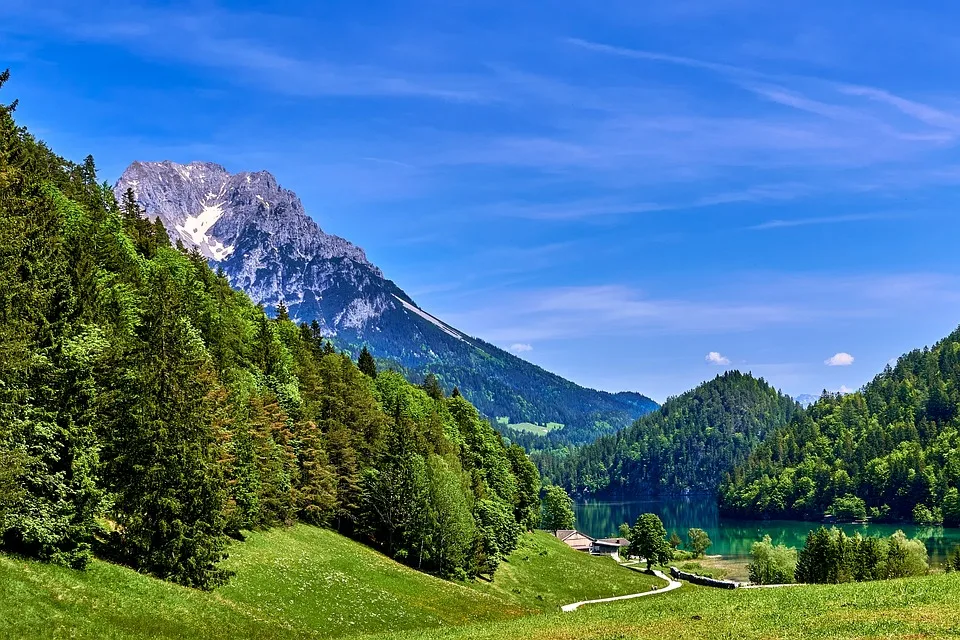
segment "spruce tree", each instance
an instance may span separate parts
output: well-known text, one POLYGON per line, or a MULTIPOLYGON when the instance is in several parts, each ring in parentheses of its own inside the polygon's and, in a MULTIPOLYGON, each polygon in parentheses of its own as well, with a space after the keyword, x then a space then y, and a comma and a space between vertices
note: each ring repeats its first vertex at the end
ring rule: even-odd
POLYGON ((360 371, 371 378, 377 378, 377 366, 373 357, 365 345, 359 354, 357 365, 360 371))
POLYGON ((436 375, 431 372, 426 375, 422 387, 426 394, 435 400, 442 400, 444 397, 444 393, 442 388, 436 375))
POLYGON ((196 331, 182 315, 179 291, 171 275, 161 266, 152 274, 134 364, 124 377, 121 397, 109 444, 109 476, 114 497, 114 517, 118 526, 115 539, 117 557, 142 571, 188 586, 207 589, 226 581, 227 573, 216 565, 225 557, 224 515, 225 487, 219 461, 222 455, 212 416, 224 409, 213 403, 219 386, 211 361, 196 331))

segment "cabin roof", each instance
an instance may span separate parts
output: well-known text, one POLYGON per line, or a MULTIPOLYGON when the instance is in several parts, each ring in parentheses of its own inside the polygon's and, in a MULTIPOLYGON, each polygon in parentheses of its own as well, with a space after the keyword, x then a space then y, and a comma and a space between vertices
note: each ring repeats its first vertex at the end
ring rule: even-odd
POLYGON ((598 544, 612 546, 625 547, 630 545, 630 541, 628 539, 620 537, 615 538, 611 538, 597 539, 596 542, 598 544))

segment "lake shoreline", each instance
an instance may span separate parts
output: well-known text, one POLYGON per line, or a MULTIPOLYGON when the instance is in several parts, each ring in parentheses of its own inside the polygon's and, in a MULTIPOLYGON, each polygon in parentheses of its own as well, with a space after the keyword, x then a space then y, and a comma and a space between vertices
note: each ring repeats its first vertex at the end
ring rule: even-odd
POLYGON ((593 537, 606 537, 617 534, 618 527, 624 522, 632 524, 640 514, 647 512, 656 513, 663 522, 668 534, 676 533, 683 541, 689 528, 701 528, 707 532, 713 543, 709 551, 712 555, 720 555, 732 562, 748 559, 752 545, 768 534, 775 544, 783 544, 789 547, 802 548, 809 532, 823 526, 840 528, 850 535, 860 534, 886 537, 901 529, 908 537, 922 539, 930 554, 932 563, 942 562, 953 549, 960 544, 960 528, 947 528, 939 526, 922 526, 907 522, 827 523, 820 521, 801 520, 747 519, 722 515, 714 497, 709 495, 688 495, 666 498, 662 497, 627 500, 602 501, 594 500, 576 502, 574 506, 579 530, 593 537))

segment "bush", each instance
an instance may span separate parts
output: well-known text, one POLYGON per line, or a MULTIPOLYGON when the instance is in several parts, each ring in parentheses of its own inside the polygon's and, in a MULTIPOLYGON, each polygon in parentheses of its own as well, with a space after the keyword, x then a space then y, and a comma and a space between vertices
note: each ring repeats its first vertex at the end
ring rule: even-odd
POLYGON ((748 566, 750 580, 755 584, 783 584, 793 582, 798 560, 797 550, 781 545, 773 546, 771 537, 767 534, 762 541, 754 543, 751 550, 751 562, 748 566))
POLYGON ((915 539, 908 539, 902 531, 898 531, 889 538, 889 544, 887 560, 887 578, 898 578, 925 575, 928 571, 928 556, 926 548, 922 541, 915 539))
POLYGON ((931 509, 923 504, 916 504, 913 509, 912 514, 913 519, 916 524, 924 526, 929 526, 938 525, 943 523, 943 514, 940 508, 931 509))
POLYGON ((707 549, 713 544, 708 535, 704 530, 697 528, 690 528, 688 531, 688 543, 687 547, 694 557, 701 557, 707 549))

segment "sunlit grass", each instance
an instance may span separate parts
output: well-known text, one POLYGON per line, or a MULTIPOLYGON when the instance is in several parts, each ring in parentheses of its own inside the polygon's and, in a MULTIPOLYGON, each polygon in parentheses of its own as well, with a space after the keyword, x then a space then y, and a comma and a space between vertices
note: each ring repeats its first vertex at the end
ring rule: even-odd
MULTIPOLYGON (((520 638, 527 640, 556 639, 599 640, 656 639, 676 638, 693 640, 754 639, 922 638, 960 637, 960 575, 950 574, 884 582, 729 591, 687 585, 664 596, 586 607, 571 614, 552 614, 449 630, 423 632, 415 636, 429 640, 450 639, 497 639, 520 638)), ((390 637, 405 638, 414 636, 401 633, 390 637)))
POLYGON ((582 552, 573 552, 567 545, 548 533, 539 532, 522 536, 518 549, 511 556, 509 561, 501 565, 492 583, 475 582, 475 589, 517 602, 531 609, 543 611, 554 611, 562 605, 585 600, 642 592, 665 583, 658 578, 620 567, 611 557, 592 557, 582 552))
POLYGON ((329 638, 387 631, 435 628, 504 620, 552 609, 569 601, 603 595, 613 589, 627 592, 651 579, 625 571, 608 559, 592 558, 574 551, 546 534, 526 535, 520 550, 501 568, 494 583, 451 583, 407 568, 366 547, 327 530, 298 526, 250 534, 245 542, 232 545, 226 566, 237 573, 229 584, 213 593, 199 592, 142 576, 128 569, 97 561, 84 573, 0 554, 0 638, 267 638, 306 637, 329 638))

